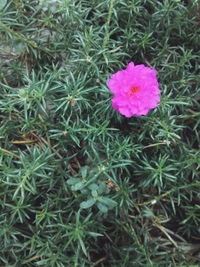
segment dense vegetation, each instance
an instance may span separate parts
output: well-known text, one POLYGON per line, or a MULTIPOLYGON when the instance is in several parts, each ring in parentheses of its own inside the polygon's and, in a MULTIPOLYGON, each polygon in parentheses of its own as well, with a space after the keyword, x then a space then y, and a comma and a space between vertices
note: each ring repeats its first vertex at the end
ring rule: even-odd
POLYGON ((164 0, 37 0, 1 0, 0 9, 0 202, 0 267, 28 266, 85 267, 178 266, 200 266, 200 148, 200 9, 198 1, 164 0), (151 111, 147 116, 126 118, 112 109, 111 100, 112 96, 107 86, 107 82, 111 74, 126 67, 130 61, 151 67, 156 69, 161 91, 161 101, 158 108, 151 111))

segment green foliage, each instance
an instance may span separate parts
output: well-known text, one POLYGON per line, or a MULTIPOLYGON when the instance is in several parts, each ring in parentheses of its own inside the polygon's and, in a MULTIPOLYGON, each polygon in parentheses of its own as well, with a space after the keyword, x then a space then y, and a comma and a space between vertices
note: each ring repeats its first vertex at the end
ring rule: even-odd
POLYGON ((114 208, 117 204, 117 202, 109 198, 104 196, 110 192, 105 182, 101 181, 99 175, 101 174, 101 170, 97 172, 96 174, 94 170, 89 171, 88 166, 85 166, 80 168, 81 178, 71 178, 66 182, 71 186, 71 190, 74 191, 81 191, 82 195, 86 195, 88 200, 81 202, 80 207, 84 209, 87 209, 91 207, 95 204, 101 212, 105 213, 106 212, 110 209, 114 208))
POLYGON ((161 1, 151 0, 57 0, 14 0, 0 2, 0 189, 0 266, 51 266, 55 267, 78 266, 84 267, 123 266, 200 266, 200 218, 199 213, 200 163, 199 138, 200 120, 200 53, 200 29, 199 24, 200 6, 198 1, 165 0, 161 1), (150 66, 156 69, 161 91, 161 102, 158 108, 150 112, 147 116, 127 119, 112 109, 111 104, 112 95, 107 87, 107 80, 112 73, 125 67, 130 61, 150 66))

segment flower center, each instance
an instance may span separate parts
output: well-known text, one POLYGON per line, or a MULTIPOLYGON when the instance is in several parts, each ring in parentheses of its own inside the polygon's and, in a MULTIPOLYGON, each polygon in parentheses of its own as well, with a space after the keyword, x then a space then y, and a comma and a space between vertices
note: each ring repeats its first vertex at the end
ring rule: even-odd
POLYGON ((136 93, 140 91, 140 87, 136 85, 137 86, 133 86, 130 88, 130 92, 129 95, 132 96, 136 93))

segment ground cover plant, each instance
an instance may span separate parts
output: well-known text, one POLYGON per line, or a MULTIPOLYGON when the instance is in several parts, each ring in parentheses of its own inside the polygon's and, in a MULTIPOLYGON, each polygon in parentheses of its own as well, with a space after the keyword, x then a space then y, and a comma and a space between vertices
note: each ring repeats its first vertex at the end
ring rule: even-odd
POLYGON ((47 0, 1 0, 0 5, 0 195, 0 267, 29 266, 53 266, 57 267, 80 266, 98 267, 111 266, 200 266, 200 179, 199 175, 200 159, 199 143, 200 107, 200 9, 198 1, 164 0, 47 0), (161 100, 157 108, 152 110, 145 116, 127 118, 112 108, 111 100, 113 96, 108 87, 107 83, 112 74, 126 67, 131 61, 157 70, 161 100))

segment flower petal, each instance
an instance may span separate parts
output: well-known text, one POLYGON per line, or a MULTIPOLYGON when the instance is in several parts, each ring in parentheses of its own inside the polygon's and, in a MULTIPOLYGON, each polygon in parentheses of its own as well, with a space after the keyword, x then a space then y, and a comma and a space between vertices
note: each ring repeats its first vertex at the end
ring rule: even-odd
POLYGON ((159 86, 158 82, 156 78, 156 70, 148 67, 142 64, 136 65, 132 62, 130 62, 126 69, 115 72, 117 73, 112 74, 108 82, 108 86, 110 90, 114 95, 112 101, 112 105, 113 109, 118 110, 120 114, 121 114, 127 117, 136 116, 140 116, 148 114, 149 110, 157 107, 160 100, 160 93, 159 86), (138 88, 138 90, 133 90, 133 88, 138 88))

